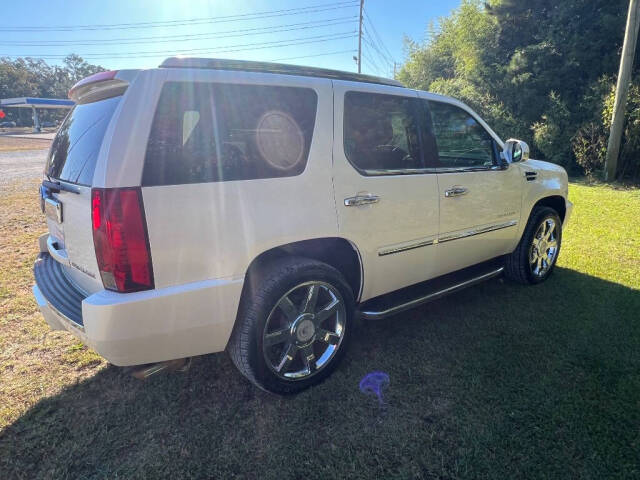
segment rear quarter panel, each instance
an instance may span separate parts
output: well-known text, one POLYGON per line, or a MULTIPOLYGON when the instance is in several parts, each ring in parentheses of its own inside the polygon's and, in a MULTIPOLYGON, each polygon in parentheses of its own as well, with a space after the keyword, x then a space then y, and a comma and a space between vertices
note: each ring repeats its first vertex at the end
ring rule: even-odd
MULTIPOLYGON (((192 81, 294 86, 314 89, 318 97, 315 126, 307 164, 302 174, 291 177, 179 185, 142 187, 156 287, 162 287, 215 278, 236 278, 244 276, 250 262, 261 253, 276 246, 300 240, 337 235, 337 225, 331 175, 333 122, 332 85, 330 80, 258 73, 205 70, 176 69, 166 71, 165 81, 192 81)), ((143 162, 146 143, 144 139, 144 146, 136 146, 136 155, 143 162)), ((152 118, 156 103, 148 106, 148 116, 152 118)), ((140 165, 137 177, 139 185, 142 169, 140 165)))

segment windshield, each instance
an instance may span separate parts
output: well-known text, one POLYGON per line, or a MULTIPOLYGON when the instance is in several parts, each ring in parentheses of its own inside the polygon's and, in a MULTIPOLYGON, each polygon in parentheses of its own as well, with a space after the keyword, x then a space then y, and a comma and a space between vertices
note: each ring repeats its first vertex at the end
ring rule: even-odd
POLYGON ((52 144, 44 173, 51 178, 84 185, 91 184, 98 154, 107 127, 122 96, 118 96, 90 103, 76 105, 69 114, 60 128, 52 144))

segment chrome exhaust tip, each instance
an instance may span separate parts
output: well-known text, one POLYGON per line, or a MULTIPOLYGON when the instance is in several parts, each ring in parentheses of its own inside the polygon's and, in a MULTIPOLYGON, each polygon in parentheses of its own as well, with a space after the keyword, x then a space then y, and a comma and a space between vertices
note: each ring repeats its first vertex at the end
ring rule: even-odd
POLYGON ((150 364, 143 365, 135 369, 131 373, 131 375, 136 378, 142 380, 163 371, 187 372, 191 364, 191 357, 171 360, 150 364))

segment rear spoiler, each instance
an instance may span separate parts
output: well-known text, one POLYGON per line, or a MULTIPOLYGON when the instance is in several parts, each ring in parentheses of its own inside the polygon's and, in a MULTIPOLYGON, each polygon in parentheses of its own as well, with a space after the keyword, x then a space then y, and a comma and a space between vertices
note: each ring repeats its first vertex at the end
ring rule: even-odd
POLYGON ((68 98, 80 104, 93 102, 122 94, 137 75, 140 70, 110 70, 96 73, 81 80, 74 85, 68 92, 68 98))

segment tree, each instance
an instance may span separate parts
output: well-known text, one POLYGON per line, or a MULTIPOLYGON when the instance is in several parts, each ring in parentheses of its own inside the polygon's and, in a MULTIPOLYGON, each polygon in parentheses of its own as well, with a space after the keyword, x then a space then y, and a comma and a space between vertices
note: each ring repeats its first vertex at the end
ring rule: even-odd
POLYGON ((463 0, 461 6, 450 15, 438 21, 439 29, 430 26, 425 42, 406 40, 407 58, 397 77, 409 86, 455 96, 468 103, 482 115, 502 137, 519 136, 532 144, 534 154, 562 164, 571 169, 579 170, 571 145, 575 134, 588 124, 602 125, 602 110, 617 68, 626 17, 627 0, 489 0, 487 4, 477 0, 463 0))
MULTIPOLYGON (((50 66, 43 59, 27 58, 18 58, 14 60, 7 58, 0 58, 0 98, 9 98, 25 96, 55 98, 66 98, 69 90, 77 81, 96 72, 103 71, 103 67, 90 64, 77 55, 73 54, 64 58, 62 66, 50 66)), ((26 124, 30 124, 31 112, 25 109, 6 109, 7 119, 16 121, 26 124)), ((64 115, 66 111, 45 111, 42 115, 42 120, 57 118, 64 115)))

